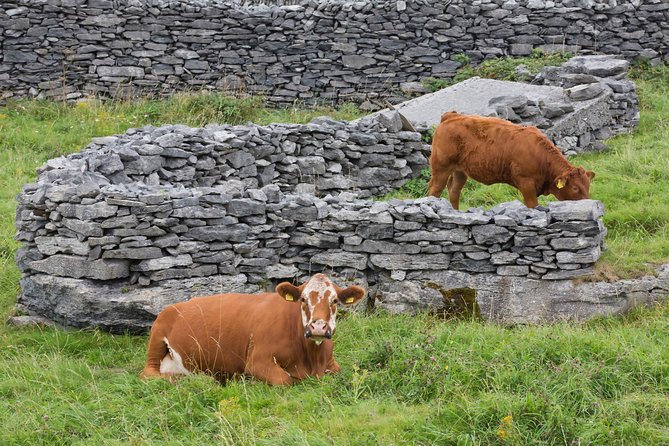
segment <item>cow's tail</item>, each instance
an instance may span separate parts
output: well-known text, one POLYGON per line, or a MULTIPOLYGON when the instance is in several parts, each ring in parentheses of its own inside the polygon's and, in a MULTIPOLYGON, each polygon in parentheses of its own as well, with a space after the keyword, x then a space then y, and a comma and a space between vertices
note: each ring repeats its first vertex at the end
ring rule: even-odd
POLYGON ((151 332, 147 349, 147 358, 145 367, 139 376, 142 378, 157 377, 162 376, 160 370, 161 362, 169 352, 168 346, 165 340, 165 335, 163 327, 158 318, 154 323, 151 332))
POLYGON ((450 111, 443 114, 442 114, 440 122, 444 122, 444 121, 449 119, 453 117, 459 116, 459 113, 456 111, 450 111))

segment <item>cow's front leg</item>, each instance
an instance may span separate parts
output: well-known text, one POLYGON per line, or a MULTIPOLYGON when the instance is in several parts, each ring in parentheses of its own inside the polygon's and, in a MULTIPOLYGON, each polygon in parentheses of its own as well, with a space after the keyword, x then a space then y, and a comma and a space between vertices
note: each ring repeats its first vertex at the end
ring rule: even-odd
POLYGON ((518 188, 523 196, 524 204, 529 208, 535 208, 538 204, 536 188, 533 180, 522 180, 518 182, 518 188))
POLYGON ((265 361, 252 361, 245 367, 245 373, 254 377, 255 378, 272 385, 291 385, 294 381, 289 374, 281 367, 276 362, 276 361, 268 363, 265 361))
POLYGON ((328 363, 325 373, 339 373, 341 370, 341 368, 333 356, 328 363))

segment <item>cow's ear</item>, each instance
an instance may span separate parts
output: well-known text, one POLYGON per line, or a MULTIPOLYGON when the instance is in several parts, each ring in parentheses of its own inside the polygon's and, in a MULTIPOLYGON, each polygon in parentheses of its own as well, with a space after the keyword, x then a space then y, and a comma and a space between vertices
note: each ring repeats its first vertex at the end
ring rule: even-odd
POLYGON ((560 176, 555 179, 555 186, 559 189, 563 189, 566 185, 567 181, 567 177, 565 176, 560 176))
POLYGON ((284 299, 289 302, 295 302, 300 300, 302 289, 288 282, 282 282, 276 286, 275 291, 277 293, 284 299))
POLYGON ((591 180, 595 177, 595 173, 592 171, 587 171, 586 174, 589 178, 591 180))
POLYGON ((366 295, 366 291, 361 287, 353 285, 346 288, 338 291, 338 298, 341 303, 345 305, 350 305, 354 304, 360 300, 366 295))

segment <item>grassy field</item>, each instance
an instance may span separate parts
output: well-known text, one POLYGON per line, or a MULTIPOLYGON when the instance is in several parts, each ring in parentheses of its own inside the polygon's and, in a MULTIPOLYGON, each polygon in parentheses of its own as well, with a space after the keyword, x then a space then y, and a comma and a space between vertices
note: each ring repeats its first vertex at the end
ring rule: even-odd
POLYGON ((97 333, 7 329, 0 330, 0 444, 32 445, 47 444, 90 445, 116 444, 247 445, 451 445, 650 445, 669 444, 669 306, 638 312, 624 319, 599 320, 580 326, 523 327, 508 329, 472 321, 444 321, 432 316, 349 316, 339 322, 335 349, 343 372, 319 381, 311 379, 289 388, 275 388, 245 380, 222 386, 206 376, 187 377, 174 385, 161 381, 141 381, 137 375, 143 366, 146 338, 97 333))
MULTIPOLYGON (((146 337, 116 336, 94 331, 64 331, 53 329, 18 329, 0 325, 0 445, 278 445, 530 445, 669 445, 669 304, 653 309, 640 309, 624 318, 602 319, 579 325, 504 328, 470 320, 445 321, 434 316, 349 315, 341 319, 335 341, 342 373, 282 389, 241 379, 222 387, 206 376, 189 377, 174 385, 160 381, 141 381, 137 376, 144 363, 146 337)), ((164 102, 150 101, 103 104, 95 101, 74 105, 24 101, 0 107, 0 256, 0 316, 9 315, 15 302, 19 276, 13 258, 17 245, 13 238, 14 198, 22 184, 35 178, 34 169, 50 158, 81 149, 92 137, 116 133, 141 125, 182 122, 197 126, 210 121, 244 122, 303 121, 325 113, 348 119, 358 114, 353 107, 305 112, 299 110, 267 111, 254 99, 235 101, 219 96, 179 96, 164 102)), ((607 205, 608 249, 602 263, 620 274, 634 274, 669 258, 668 226, 669 214, 669 79, 666 69, 638 72, 643 111, 640 129, 633 135, 615 138, 608 153, 578 157, 574 161, 598 172, 591 193, 607 205)), ((487 206, 519 197, 513 189, 504 186, 482 187, 470 182, 463 194, 463 206, 487 206)), ((424 178, 413 181, 397 195, 420 196, 425 186, 424 178)))

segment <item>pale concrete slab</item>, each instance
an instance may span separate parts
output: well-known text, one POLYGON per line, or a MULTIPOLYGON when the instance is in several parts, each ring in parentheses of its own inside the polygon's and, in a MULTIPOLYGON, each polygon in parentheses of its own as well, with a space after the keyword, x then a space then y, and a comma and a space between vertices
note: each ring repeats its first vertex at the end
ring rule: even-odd
POLYGON ((534 85, 523 83, 473 77, 457 84, 429 94, 395 105, 395 109, 415 125, 420 126, 426 125, 430 127, 439 123, 442 114, 449 111, 455 111, 466 114, 486 115, 495 111, 488 104, 493 97, 523 95, 533 101, 549 103, 567 103, 571 102, 564 92, 563 88, 559 87, 534 85))
MULTIPOLYGON (((584 100, 574 100, 564 88, 557 86, 535 85, 524 83, 474 77, 449 87, 396 105, 393 108, 400 113, 403 120, 401 125, 404 130, 414 130, 423 131, 439 124, 443 113, 453 111, 469 115, 496 116, 513 120, 508 114, 500 114, 497 108, 501 105, 498 101, 490 105, 491 99, 503 96, 509 98, 517 98, 522 102, 526 102, 557 107, 570 106, 572 110, 547 120, 540 111, 538 115, 515 116, 517 124, 538 126, 565 154, 571 155, 588 150, 600 150, 604 146, 593 133, 611 125, 612 118, 608 101, 611 93, 602 89, 595 98, 584 100)), ((368 116, 384 115, 386 122, 394 117, 391 109, 385 109, 368 116)), ((513 99, 508 105, 513 107, 513 99)))

